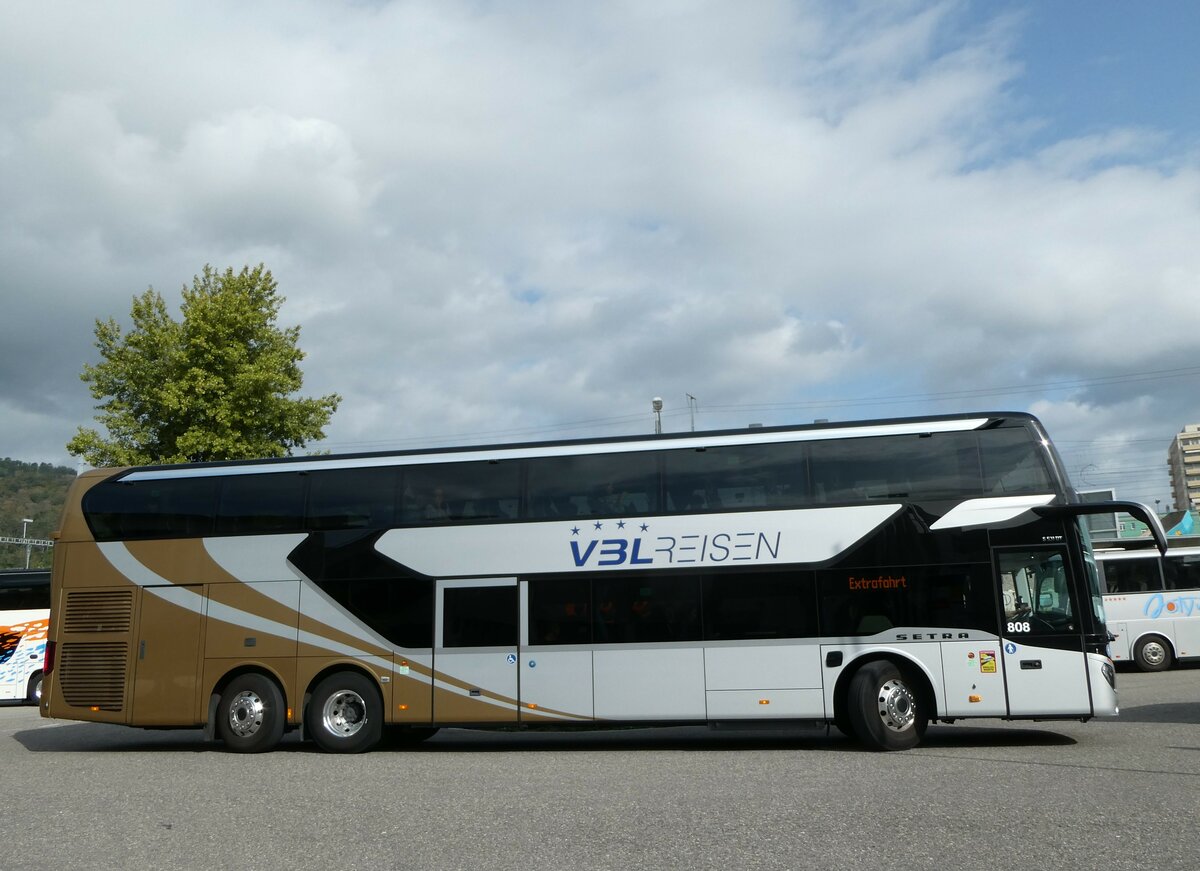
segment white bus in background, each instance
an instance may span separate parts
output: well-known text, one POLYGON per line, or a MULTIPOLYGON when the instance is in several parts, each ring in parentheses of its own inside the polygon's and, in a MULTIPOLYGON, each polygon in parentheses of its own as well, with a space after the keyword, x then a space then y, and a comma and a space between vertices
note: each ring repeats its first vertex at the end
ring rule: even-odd
POLYGON ((1116 637, 1111 644, 1111 658, 1117 662, 1133 661, 1142 671, 1166 671, 1177 661, 1200 658, 1200 547, 1171 547, 1163 557, 1148 541, 1110 549, 1098 543, 1094 554, 1105 589, 1104 606, 1110 633, 1116 637))
POLYGON ((37 705, 41 697, 43 664, 48 633, 51 573, 47 570, 0 570, 0 701, 20 700, 37 705))

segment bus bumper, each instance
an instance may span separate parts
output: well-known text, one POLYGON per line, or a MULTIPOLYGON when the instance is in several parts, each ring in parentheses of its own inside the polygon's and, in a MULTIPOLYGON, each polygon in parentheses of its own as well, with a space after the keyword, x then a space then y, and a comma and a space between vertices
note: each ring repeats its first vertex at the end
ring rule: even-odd
POLYGON ((1116 717, 1119 713, 1118 696, 1115 684, 1115 671, 1112 661, 1103 654, 1087 653, 1089 676, 1092 694, 1094 717, 1116 717))

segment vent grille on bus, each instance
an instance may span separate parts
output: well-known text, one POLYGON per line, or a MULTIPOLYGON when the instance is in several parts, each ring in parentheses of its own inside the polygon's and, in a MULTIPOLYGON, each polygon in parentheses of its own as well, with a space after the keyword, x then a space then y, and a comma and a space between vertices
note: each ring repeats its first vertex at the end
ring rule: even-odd
POLYGON ((80 590, 68 593, 63 618, 63 633, 126 632, 131 630, 133 609, 133 590, 101 591, 80 590))
POLYGON ((121 711, 123 707, 128 646, 126 642, 65 642, 60 649, 58 681, 63 697, 69 705, 111 711, 121 711))

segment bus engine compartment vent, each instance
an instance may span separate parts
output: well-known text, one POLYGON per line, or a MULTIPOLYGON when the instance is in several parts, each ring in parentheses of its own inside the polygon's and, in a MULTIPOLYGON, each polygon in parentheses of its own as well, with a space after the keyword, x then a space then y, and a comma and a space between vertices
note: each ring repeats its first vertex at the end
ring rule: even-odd
POLYGON ((101 591, 81 590, 68 592, 64 613, 63 633, 130 632, 132 626, 133 604, 133 590, 101 591))
POLYGON ((118 712, 123 709, 128 646, 126 642, 65 642, 61 648, 59 683, 63 697, 69 705, 118 712))

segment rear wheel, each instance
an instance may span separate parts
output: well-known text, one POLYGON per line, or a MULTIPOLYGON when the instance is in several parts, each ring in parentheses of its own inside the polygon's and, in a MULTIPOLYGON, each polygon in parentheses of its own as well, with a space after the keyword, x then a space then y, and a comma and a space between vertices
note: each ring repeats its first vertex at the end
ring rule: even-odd
POLYGON ((40 671, 32 675, 28 683, 26 699, 27 703, 33 705, 39 705, 42 697, 43 685, 43 673, 40 671))
POLYGON ((1134 660, 1139 669, 1146 672, 1154 672, 1167 670, 1171 667, 1173 658, 1168 642, 1163 637, 1151 635, 1143 637, 1137 642, 1134 652, 1134 660))
POLYGON ((359 753, 370 749, 378 743, 382 734, 383 706, 381 697, 373 682, 360 673, 347 671, 333 674, 323 679, 314 689, 306 711, 306 727, 308 734, 323 751, 339 753, 359 753))
POLYGON ((285 725, 285 711, 282 693, 273 680, 260 673, 247 673, 233 678, 222 693, 217 710, 217 731, 229 751, 243 753, 265 752, 274 748, 282 737, 285 725))
POLYGON ((871 750, 899 750, 910 749, 919 743, 928 723, 928 717, 918 693, 892 662, 880 660, 866 664, 852 677, 847 698, 847 718, 856 737, 871 750))

